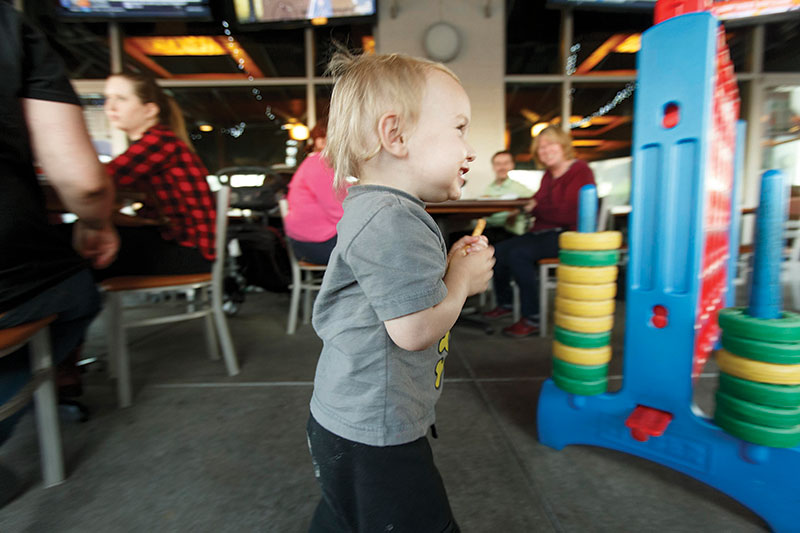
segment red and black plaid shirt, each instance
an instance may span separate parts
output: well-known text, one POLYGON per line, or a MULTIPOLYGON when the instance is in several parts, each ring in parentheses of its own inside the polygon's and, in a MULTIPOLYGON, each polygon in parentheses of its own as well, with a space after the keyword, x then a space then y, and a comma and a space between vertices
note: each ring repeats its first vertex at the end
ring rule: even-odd
POLYGON ((196 248, 209 260, 215 259, 215 223, 216 215, 212 193, 206 180, 207 170, 197 155, 166 126, 159 124, 147 130, 143 137, 131 145, 126 152, 120 155, 108 164, 107 170, 119 187, 134 187, 146 193, 155 193, 159 206, 146 206, 140 211, 141 215, 156 218, 167 216, 171 223, 161 231, 164 239, 174 241, 183 246, 196 248))

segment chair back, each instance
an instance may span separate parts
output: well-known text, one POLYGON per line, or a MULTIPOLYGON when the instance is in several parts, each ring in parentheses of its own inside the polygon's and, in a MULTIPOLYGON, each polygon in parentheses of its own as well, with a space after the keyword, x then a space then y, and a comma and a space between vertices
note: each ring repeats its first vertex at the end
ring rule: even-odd
MULTIPOLYGON (((284 197, 278 200, 279 209, 282 221, 284 224, 284 234, 285 232, 285 220, 288 214, 289 210, 289 204, 287 199, 284 197)), ((286 246, 291 266, 293 270, 298 269, 299 273, 299 266, 298 261, 295 256, 290 241, 289 243, 287 238, 286 246)))
POLYGON ((788 262, 787 266, 792 267, 800 265, 800 220, 789 220, 785 222, 784 229, 784 238, 786 242, 784 254, 784 258, 788 262))
POLYGON ((610 206, 608 205, 607 196, 598 198, 598 217, 597 222, 596 231, 601 232, 606 230, 607 228, 609 213, 610 206))
POLYGON ((216 207, 215 242, 215 252, 216 256, 214 264, 212 268, 212 279, 221 281, 223 276, 227 246, 228 211, 231 192, 230 185, 227 184, 220 187, 216 194, 216 207))

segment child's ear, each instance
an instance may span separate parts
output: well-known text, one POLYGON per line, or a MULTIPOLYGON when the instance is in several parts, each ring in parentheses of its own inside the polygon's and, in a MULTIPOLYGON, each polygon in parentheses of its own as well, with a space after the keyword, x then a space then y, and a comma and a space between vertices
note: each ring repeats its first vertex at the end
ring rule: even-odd
POLYGON ((402 131, 402 122, 400 116, 394 112, 388 112, 381 116, 378 123, 378 134, 382 149, 396 157, 405 157, 408 151, 406 143, 406 139, 402 131))

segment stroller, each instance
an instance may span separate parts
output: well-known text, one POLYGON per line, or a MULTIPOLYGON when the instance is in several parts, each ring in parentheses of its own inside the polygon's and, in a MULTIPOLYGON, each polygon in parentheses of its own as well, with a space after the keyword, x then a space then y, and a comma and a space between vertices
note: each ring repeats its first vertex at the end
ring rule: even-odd
POLYGON ((275 173, 264 167, 252 166, 224 167, 217 172, 220 182, 231 184, 230 217, 226 238, 228 247, 224 284, 224 311, 230 316, 235 315, 245 300, 247 292, 262 290, 274 292, 286 292, 291 281, 291 270, 285 239, 278 209, 277 198, 286 192, 291 175, 275 173), (244 176, 253 177, 249 182, 241 183, 244 176), (263 175, 263 183, 259 178, 263 175))

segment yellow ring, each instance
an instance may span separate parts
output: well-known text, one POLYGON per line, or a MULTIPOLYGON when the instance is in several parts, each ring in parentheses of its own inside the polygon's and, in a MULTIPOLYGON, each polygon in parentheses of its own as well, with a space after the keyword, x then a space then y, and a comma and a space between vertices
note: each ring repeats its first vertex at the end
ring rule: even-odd
POLYGON ((787 385, 800 385, 800 364, 788 365, 762 362, 744 358, 733 354, 724 349, 720 349, 717 353, 717 363, 721 371, 739 378, 756 382, 787 385))
POLYGON ((557 341, 553 341, 553 353, 554 357, 566 362, 578 365, 599 365, 608 363, 611 359, 612 351, 609 345, 596 348, 578 348, 565 345, 557 341))
POLYGON ((613 315, 602 317, 581 317, 562 313, 556 310, 554 314, 555 320, 555 325, 571 331, 582 333, 599 333, 609 331, 613 328, 613 315))
POLYGON ((609 231, 589 233, 584 233, 569 231, 560 234, 559 239, 559 244, 560 248, 575 250, 609 250, 621 248, 622 240, 622 234, 617 231, 609 231))
POLYGON ((561 282, 584 284, 607 284, 617 281, 618 266, 594 267, 581 267, 559 264, 557 268, 557 279, 561 282))
POLYGON ((573 283, 559 282, 556 288, 556 295, 563 298, 582 301, 587 300, 591 301, 612 299, 616 297, 617 287, 616 283, 600 284, 577 284, 573 283))
POLYGON ((555 297, 555 308, 565 314, 582 317, 598 317, 610 315, 614 314, 615 304, 615 300, 586 301, 576 300, 559 297, 555 297))

